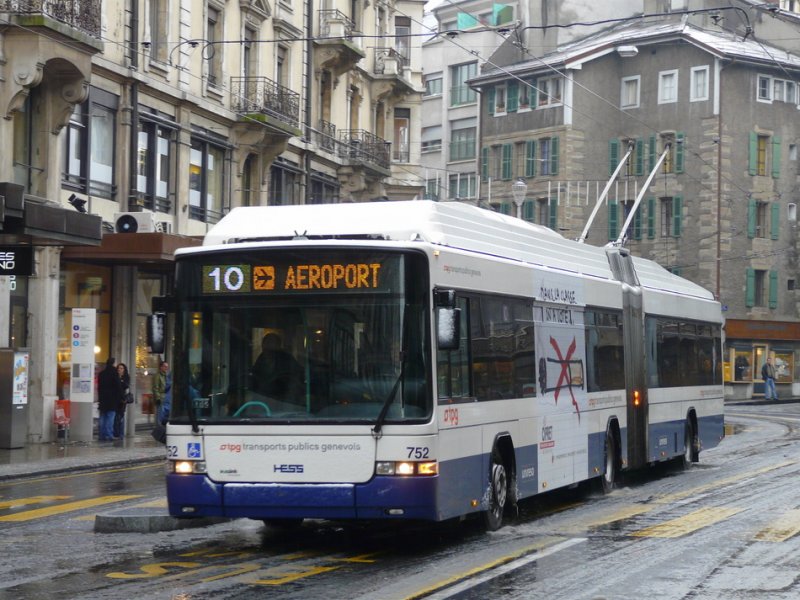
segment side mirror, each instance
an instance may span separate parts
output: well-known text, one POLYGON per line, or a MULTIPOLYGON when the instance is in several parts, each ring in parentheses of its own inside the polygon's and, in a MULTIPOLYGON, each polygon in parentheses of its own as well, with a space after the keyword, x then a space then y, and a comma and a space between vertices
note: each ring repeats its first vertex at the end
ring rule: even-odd
POLYGON ((166 315, 163 313, 155 313, 147 316, 146 331, 147 343, 150 348, 150 353, 157 354, 163 354, 165 350, 166 340, 166 315))
POLYGON ((440 307, 436 309, 437 311, 437 346, 439 350, 458 350, 460 339, 460 325, 461 321, 459 308, 440 307))

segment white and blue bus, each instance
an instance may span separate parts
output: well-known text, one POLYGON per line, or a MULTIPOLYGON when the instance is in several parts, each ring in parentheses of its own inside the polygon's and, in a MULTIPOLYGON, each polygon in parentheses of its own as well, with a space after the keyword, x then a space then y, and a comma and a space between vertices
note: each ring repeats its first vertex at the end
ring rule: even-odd
POLYGON ((203 246, 177 252, 174 293, 160 304, 172 313, 173 404, 167 431, 169 512, 175 517, 247 517, 290 525, 305 519, 413 519, 437 521, 481 513, 489 530, 501 527, 503 517, 520 499, 594 478, 610 490, 620 472, 667 460, 697 462, 700 451, 717 445, 723 437, 722 312, 708 291, 620 248, 600 248, 573 242, 546 228, 461 203, 410 202, 235 208, 207 233, 203 246))

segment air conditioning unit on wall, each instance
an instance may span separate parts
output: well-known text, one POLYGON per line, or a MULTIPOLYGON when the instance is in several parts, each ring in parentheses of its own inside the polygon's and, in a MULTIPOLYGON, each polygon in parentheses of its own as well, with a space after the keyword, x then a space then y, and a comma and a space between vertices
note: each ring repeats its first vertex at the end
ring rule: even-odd
POLYGON ((115 214, 114 221, 114 229, 116 233, 151 233, 156 231, 156 226, 155 215, 150 212, 125 212, 115 214))

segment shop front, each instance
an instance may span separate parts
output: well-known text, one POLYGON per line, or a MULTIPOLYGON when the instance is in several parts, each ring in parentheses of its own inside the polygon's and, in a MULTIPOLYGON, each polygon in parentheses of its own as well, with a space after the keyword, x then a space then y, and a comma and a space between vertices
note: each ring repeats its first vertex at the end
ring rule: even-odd
POLYGON ((776 374, 776 385, 779 398, 787 398, 800 395, 800 374, 796 370, 800 356, 800 323, 728 319, 726 323, 726 345, 725 386, 726 398, 739 400, 753 398, 764 398, 764 381, 761 375, 762 367, 768 357, 773 358, 776 374))

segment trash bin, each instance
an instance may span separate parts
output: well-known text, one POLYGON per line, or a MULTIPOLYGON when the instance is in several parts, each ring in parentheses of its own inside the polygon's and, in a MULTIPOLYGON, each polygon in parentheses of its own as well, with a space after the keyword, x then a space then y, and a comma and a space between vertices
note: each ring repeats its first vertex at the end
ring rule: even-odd
POLYGON ((28 428, 28 382, 29 354, 27 350, 7 348, 0 348, 0 448, 8 449, 25 447, 28 428))

